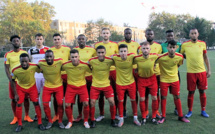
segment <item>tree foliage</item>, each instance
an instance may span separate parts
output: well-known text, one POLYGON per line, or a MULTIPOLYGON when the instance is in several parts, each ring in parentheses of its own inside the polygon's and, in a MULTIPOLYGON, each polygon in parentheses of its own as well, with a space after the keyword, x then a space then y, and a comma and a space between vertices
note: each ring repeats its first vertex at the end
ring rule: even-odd
POLYGON ((35 1, 36 2, 30 3, 26 2, 26 0, 1 0, 0 3, 1 3, 0 10, 1 14, 0 15, 0 40, 1 44, 4 44, 8 42, 10 36, 14 34, 15 34, 19 35, 22 39, 23 46, 29 46, 33 44, 34 40, 34 35, 39 32, 45 34, 47 34, 50 30, 50 25, 52 21, 51 19, 55 14, 54 7, 49 4, 48 3, 35 1))

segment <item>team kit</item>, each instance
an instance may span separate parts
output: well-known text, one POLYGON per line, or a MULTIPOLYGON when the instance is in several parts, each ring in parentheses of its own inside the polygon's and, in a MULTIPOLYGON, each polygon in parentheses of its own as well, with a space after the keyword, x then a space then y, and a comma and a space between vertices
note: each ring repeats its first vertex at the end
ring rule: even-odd
POLYGON ((62 45, 62 39, 61 35, 57 33, 53 35, 53 40, 54 46, 50 48, 43 45, 44 41, 44 37, 41 33, 35 34, 35 47, 30 48, 27 52, 20 48, 21 41, 18 35, 11 36, 10 40, 14 49, 5 54, 5 70, 9 83, 9 96, 11 100, 11 105, 14 117, 10 124, 19 124, 14 131, 19 132, 23 130, 22 121, 22 104, 24 104, 25 115, 24 120, 30 122, 37 121, 39 130, 47 130, 52 128, 54 122, 58 121, 59 128, 64 129, 70 129, 74 122, 79 122, 83 119, 83 124, 85 128, 96 128, 96 122, 102 121, 105 117, 105 112, 104 107, 105 103, 104 98, 106 98, 109 104, 110 117, 110 125, 113 127, 122 127, 127 116, 127 97, 129 96, 131 103, 131 107, 133 114, 133 123, 137 126, 146 125, 148 121, 156 125, 166 122, 166 108, 168 92, 173 95, 175 107, 174 112, 178 117, 178 120, 185 123, 189 123, 188 118, 192 116, 193 112, 192 108, 193 106, 194 94, 197 86, 200 95, 201 109, 201 116, 208 118, 210 116, 205 112, 206 100, 207 78, 211 76, 210 64, 207 56, 206 43, 197 39, 199 35, 197 28, 191 29, 189 35, 191 39, 181 44, 174 40, 174 34, 173 30, 166 31, 166 42, 160 44, 154 41, 154 31, 148 28, 145 32, 145 36, 147 40, 139 44, 132 40, 132 31, 129 27, 124 30, 124 36, 125 40, 116 43, 109 40, 111 33, 109 28, 103 28, 101 31, 102 41, 96 43, 91 47, 86 45, 86 38, 84 34, 80 34, 77 38, 78 46, 72 49, 66 46, 62 45), (188 109, 188 113, 183 115, 180 97, 180 77, 179 68, 183 63, 186 58, 187 66, 187 85, 188 95, 187 99, 188 109), (32 100, 35 110, 35 116, 32 120, 29 115, 29 100, 32 100), (77 102, 78 110, 78 118, 73 118, 73 105, 77 102), (43 126, 41 114, 41 106, 43 106, 45 117, 48 123, 43 126), (95 118, 95 108, 98 99, 99 117, 95 118), (63 125, 63 117, 65 111, 68 121, 67 125, 63 125), (149 93, 151 96, 151 114, 148 109, 149 97, 149 93), (51 105, 53 102, 54 117, 51 116, 51 105), (141 112, 141 120, 138 119, 138 105, 141 112), (158 110, 161 109, 161 114, 158 110))

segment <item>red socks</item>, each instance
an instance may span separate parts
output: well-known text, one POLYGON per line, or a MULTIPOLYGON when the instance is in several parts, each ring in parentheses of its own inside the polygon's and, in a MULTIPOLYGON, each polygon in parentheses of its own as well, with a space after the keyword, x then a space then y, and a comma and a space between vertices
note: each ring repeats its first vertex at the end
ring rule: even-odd
POLYGON ((158 100, 152 100, 152 118, 156 118, 156 114, 158 109, 158 100))
POLYGON ((59 117, 58 123, 62 123, 63 115, 64 110, 63 105, 64 104, 61 104, 56 107, 58 107, 58 111, 59 117))
POLYGON ((145 101, 140 101, 140 105, 139 103, 141 112, 142 115, 142 118, 146 118, 146 114, 144 113, 146 113, 145 108, 145 101))
POLYGON ((43 105, 46 116, 47 117, 49 122, 52 123, 51 112, 49 105, 49 103, 43 103, 43 105))
POLYGON ((205 111, 206 103, 207 99, 206 98, 206 93, 200 93, 200 99, 201 107, 202 111, 205 111))
POLYGON ((88 121, 89 113, 89 106, 84 106, 84 122, 87 122, 88 121))
POLYGON ((90 113, 91 118, 90 116, 91 120, 91 121, 95 121, 95 107, 91 107, 90 110, 91 115, 90 113))
POLYGON ((188 105, 189 111, 192 111, 193 103, 194 98, 194 94, 188 94, 188 105))
POLYGON ((25 99, 24 101, 24 105, 25 113, 26 116, 29 115, 29 108, 30 104, 29 103, 29 99, 25 99))
POLYGON ((22 106, 18 107, 17 105, 16 107, 16 113, 18 121, 18 125, 22 126, 22 106))
POLYGON ((38 125, 41 124, 42 124, 41 110, 40 105, 36 105, 38 106, 35 106, 35 111, 37 115, 38 121, 38 125))
POLYGON ((65 110, 68 120, 68 121, 72 123, 72 113, 73 115, 72 110, 72 106, 68 106, 70 107, 66 107, 65 110))
POLYGON ((12 110, 15 118, 16 116, 16 102, 12 100, 11 103, 12 110))
POLYGON ((162 117, 166 117, 166 99, 161 99, 161 105, 162 117))
POLYGON ((179 118, 180 117, 183 117, 182 107, 181 104, 181 100, 179 99, 174 99, 178 113, 179 118))
POLYGON ((53 96, 54 98, 53 103, 55 114, 56 115, 58 115, 58 108, 57 101, 55 97, 55 95, 53 96))
POLYGON ((115 118, 116 110, 116 106, 114 105, 115 106, 110 106, 111 119, 114 120, 115 118))
POLYGON ((133 113, 134 116, 137 116, 137 106, 136 99, 135 101, 131 101, 131 102, 133 113))

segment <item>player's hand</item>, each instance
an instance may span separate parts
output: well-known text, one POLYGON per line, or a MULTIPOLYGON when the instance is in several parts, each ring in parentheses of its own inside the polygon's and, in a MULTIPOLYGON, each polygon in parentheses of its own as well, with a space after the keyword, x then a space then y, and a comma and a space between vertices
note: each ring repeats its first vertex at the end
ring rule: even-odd
POLYGON ((19 96, 17 95, 15 95, 14 98, 17 103, 19 100, 19 96))
POLYGON ((207 77, 208 79, 211 75, 211 71, 207 71, 207 77))

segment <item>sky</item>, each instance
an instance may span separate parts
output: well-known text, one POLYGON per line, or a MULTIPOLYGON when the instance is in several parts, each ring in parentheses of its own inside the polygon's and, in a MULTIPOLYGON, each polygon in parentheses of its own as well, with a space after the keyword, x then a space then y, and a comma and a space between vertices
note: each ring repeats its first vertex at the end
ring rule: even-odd
MULTIPOLYGON (((147 28, 148 24, 149 14, 153 12, 159 13, 163 11, 170 13, 179 14, 190 14, 195 17, 196 16, 215 22, 215 15, 212 13, 215 13, 215 6, 213 0, 202 0, 204 1, 196 0, 37 0, 39 1, 43 1, 48 3, 55 7, 56 14, 53 19, 57 19, 62 20, 69 21, 86 22, 90 20, 96 20, 102 18, 110 22, 115 25, 123 26, 123 23, 128 23, 130 27, 147 28), (152 10, 152 7, 155 7, 155 10, 152 10)), ((27 0, 27 2, 33 2, 36 0, 27 0)))

